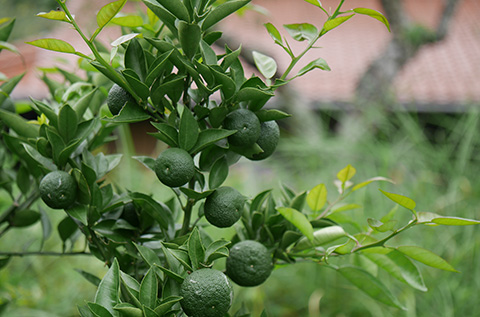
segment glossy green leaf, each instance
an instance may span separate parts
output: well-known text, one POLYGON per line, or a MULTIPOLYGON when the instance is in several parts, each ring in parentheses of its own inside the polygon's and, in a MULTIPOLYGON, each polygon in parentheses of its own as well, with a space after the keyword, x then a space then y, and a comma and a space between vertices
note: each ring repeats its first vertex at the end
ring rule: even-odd
POLYGON ((126 50, 124 60, 125 64, 125 68, 133 70, 138 77, 141 81, 145 81, 147 74, 147 64, 145 54, 142 47, 137 39, 138 38, 133 38, 129 43, 126 50))
POLYGON ((176 17, 162 6, 155 0, 142 0, 145 5, 166 25, 171 32, 175 35, 177 34, 177 30, 175 26, 175 23, 176 17))
POLYGON ((313 227, 304 214, 292 208, 284 207, 279 207, 275 209, 285 218, 285 219, 291 223, 298 229, 306 236, 308 240, 313 241, 314 238, 313 233, 313 227))
POLYGON ((150 268, 154 265, 161 265, 161 262, 159 258, 155 252, 151 249, 142 245, 134 244, 143 260, 147 263, 150 268))
POLYGON ((368 218, 367 221, 370 227, 375 230, 379 232, 382 232, 393 231, 397 222, 396 220, 390 220, 384 223, 383 222, 376 219, 370 218, 368 218))
POLYGON ((135 15, 124 15, 126 16, 116 17, 111 20, 111 23, 121 26, 125 27, 134 28, 143 26, 143 20, 141 16, 135 15))
POLYGON ((307 196, 307 203, 312 210, 312 211, 316 212, 321 210, 325 204, 327 200, 327 190, 324 184, 319 184, 309 191, 308 195, 307 196))
POLYGON ((158 4, 159 3, 170 12, 177 18, 180 20, 187 21, 185 22, 190 22, 190 16, 187 9, 184 4, 181 0, 157 0, 158 4))
POLYGON ((128 0, 119 0, 107 4, 107 5, 103 6, 98 13, 96 18, 99 29, 101 29, 107 25, 120 11, 123 7, 127 1, 128 0))
POLYGON ((311 43, 318 37, 319 33, 318 29, 313 25, 308 23, 302 23, 298 24, 285 24, 284 27, 293 39, 297 41, 303 41, 307 40, 310 44, 311 43))
POLYGON ((178 142, 180 147, 186 151, 191 150, 196 143, 198 139, 199 135, 199 126, 197 121, 194 117, 192 113, 188 108, 184 107, 181 117, 179 130, 178 135, 178 142))
POLYGON ((87 305, 88 307, 95 317, 110 317, 119 316, 118 312, 114 315, 107 309, 101 305, 96 303, 88 302, 87 305))
POLYGON ((147 156, 134 156, 132 157, 141 163, 146 167, 153 171, 154 171, 155 161, 155 159, 151 157, 147 156))
POLYGON ((274 109, 263 109, 259 110, 255 113, 260 121, 263 122, 275 120, 275 121, 287 118, 291 116, 291 115, 280 110, 274 109))
POLYGON ((0 86, 0 104, 2 104, 7 98, 13 90, 18 84, 22 79, 24 77, 25 73, 21 74, 11 78, 4 83, 3 82, 0 86))
POLYGON ((84 115, 87 109, 93 109, 94 98, 95 94, 98 92, 97 87, 90 92, 82 96, 73 106, 73 108, 77 115, 78 122, 81 122, 84 115))
POLYGON ((283 46, 283 42, 282 37, 280 33, 276 27, 271 23, 266 23, 264 25, 268 32, 270 36, 271 36, 275 43, 280 45, 283 46))
POLYGON ((221 4, 208 13, 202 25, 202 30, 206 30, 219 22, 231 14, 237 11, 244 6, 252 0, 231 0, 221 4))
POLYGON ((154 267, 150 267, 146 274, 142 280, 139 291, 139 299, 142 304, 152 309, 155 309, 158 293, 158 281, 156 275, 154 271, 154 267))
POLYGON ((156 133, 149 133, 149 134, 162 141, 168 145, 174 147, 178 147, 178 131, 172 126, 168 124, 164 123, 158 123, 152 122, 152 125, 159 131, 156 133))
POLYGON ((264 77, 268 79, 272 78, 276 73, 277 71, 277 64, 274 59, 268 56, 263 54, 256 51, 252 52, 255 64, 257 68, 264 77))
POLYGON ((64 11, 52 10, 49 12, 41 12, 36 15, 36 16, 44 18, 51 20, 55 20, 59 21, 70 22, 64 11))
POLYGON ((212 167, 210 171, 209 178, 209 188, 211 189, 215 189, 221 186, 226 179, 228 175, 229 171, 229 168, 228 163, 226 157, 220 157, 220 158, 216 160, 212 167))
POLYGON ((472 225, 480 224, 480 220, 469 219, 457 217, 446 217, 440 216, 433 219, 432 220, 433 223, 441 225, 459 226, 472 225))
POLYGON ((16 19, 14 18, 3 18, 1 19, 0 28, 0 41, 7 42, 10 36, 12 31, 15 24, 16 19))
POLYGON ((378 20, 384 24, 387 28, 390 33, 390 30, 391 32, 389 23, 385 16, 381 13, 375 10, 366 8, 357 8, 353 9, 354 12, 360 14, 367 15, 373 18, 378 20))
POLYGON ((217 56, 215 52, 208 43, 207 44, 204 40, 200 40, 200 47, 202 56, 205 64, 208 65, 217 65, 218 59, 217 61, 217 56))
POLYGON ((153 219, 159 223, 160 227, 166 230, 171 230, 174 223, 172 214, 168 207, 162 203, 158 202, 150 196, 140 193, 136 192, 130 194, 130 195, 134 202, 134 204, 141 208, 143 212, 149 214, 153 219))
POLYGON ((95 295, 95 303, 102 306, 111 313, 112 316, 119 316, 119 313, 112 308, 119 303, 120 281, 120 275, 119 264, 115 258, 110 268, 105 275, 99 285, 97 291, 95 295))
POLYGON ((238 101, 245 101, 249 102, 248 107, 250 111, 257 112, 266 104, 268 100, 274 96, 274 94, 270 92, 262 90, 258 88, 250 87, 246 87, 238 90, 237 97, 238 101))
POLYGON ((121 313, 119 314, 123 317, 144 317, 143 311, 140 309, 129 303, 120 303, 113 308, 121 313))
POLYGON ((70 44, 62 40, 50 38, 46 38, 44 39, 40 39, 28 42, 25 42, 28 44, 45 49, 54 51, 59 52, 66 53, 75 54, 76 52, 73 46, 70 44))
POLYGON ((58 118, 58 131, 66 144, 75 137, 77 129, 77 125, 78 121, 76 112, 72 108, 70 105, 66 104, 60 110, 58 118))
POLYGON ((198 50, 200 43, 202 32, 198 24, 191 24, 184 21, 179 21, 178 26, 177 25, 178 30, 179 40, 183 51, 186 56, 191 59, 195 55, 198 50))
POLYGON ((188 254, 194 270, 201 268, 201 262, 202 264, 205 257, 205 249, 202 243, 202 242, 199 231, 198 231, 197 227, 195 227, 190 235, 189 239, 188 240, 188 254))
POLYGON ((407 256, 415 260, 432 267, 448 271, 459 272, 455 268, 442 258, 434 253, 426 249, 420 247, 414 246, 400 246, 395 248, 407 256))
MULTIPOLYGON (((390 252, 383 254, 374 252, 375 250, 366 249, 364 255, 396 279, 412 287, 421 291, 426 292, 427 288, 424 283, 423 278, 417 266, 412 261, 399 251, 395 250, 389 250, 390 252)), ((376 247, 371 249, 377 249, 376 247)))
POLYGON ((194 269, 192 266, 190 257, 188 251, 186 251, 182 249, 175 249, 171 248, 173 249, 169 249, 169 251, 183 266, 187 271, 194 271, 194 269))
POLYGON ((352 191, 355 191, 364 187, 368 185, 373 182, 380 181, 384 181, 392 183, 394 183, 393 180, 383 177, 382 177, 378 176, 380 177, 374 177, 369 179, 365 181, 355 185, 352 189, 352 191))
POLYGON ((316 230, 313 234, 313 238, 314 239, 310 240, 303 238, 295 245, 294 250, 299 251, 324 245, 346 236, 346 234, 343 228, 339 226, 330 226, 326 227, 316 230))
POLYGON ((339 273, 354 285, 371 297, 376 300, 381 302, 387 305, 405 310, 405 306, 401 305, 397 298, 393 295, 381 281, 371 274, 365 270, 361 268, 352 266, 344 266, 337 269, 339 273))
POLYGON ((58 169, 56 165, 54 164, 52 160, 43 156, 35 149, 31 146, 27 144, 23 144, 23 147, 30 157, 35 161, 48 170, 53 171, 58 169))
POLYGON ((214 68, 210 68, 217 84, 221 85, 220 89, 224 96, 224 99, 228 99, 232 97, 235 93, 237 88, 235 83, 232 78, 227 75, 224 73, 214 68))
POLYGON ((77 272, 89 282, 96 287, 98 287, 101 281, 101 279, 91 273, 85 271, 80 269, 73 269, 77 272))
POLYGON ((171 296, 164 298, 160 303, 155 309, 155 313, 159 316, 164 316, 164 314, 170 310, 173 306, 174 305, 180 301, 183 297, 179 296, 171 296))
POLYGON ((30 123, 25 119, 19 115, 0 109, 0 120, 7 126, 16 132, 20 136, 27 138, 34 138, 38 137, 39 131, 39 126, 34 124, 30 123))
POLYGON ((415 209, 416 205, 415 201, 408 197, 393 193, 386 192, 380 189, 379 189, 383 194, 396 203, 412 211, 415 209))
POLYGON ((150 87, 157 78, 166 67, 168 60, 172 54, 174 50, 171 50, 164 53, 157 57, 153 63, 151 64, 149 68, 147 77, 145 81, 145 84, 150 87))
POLYGON ((131 103, 132 102, 127 102, 118 115, 110 118, 103 118, 102 120, 111 122, 120 123, 132 123, 144 121, 150 118, 150 115, 143 110, 139 105, 131 103))
POLYGON ((322 7, 322 5, 320 1, 318 0, 303 0, 311 4, 320 8, 322 7))
POLYGON ((356 173, 356 169, 352 166, 350 164, 337 173, 337 178, 344 184, 352 178, 356 173))
POLYGON ((317 68, 322 70, 329 71, 331 70, 329 66, 325 60, 321 58, 319 58, 311 62, 299 70, 299 71, 296 76, 298 77, 303 75, 317 68))
POLYGON ((354 14, 346 16, 342 16, 326 21, 323 27, 324 32, 327 32, 337 27, 345 22, 354 16, 354 14))
POLYGON ((34 210, 26 209, 22 209, 17 211, 16 211, 10 219, 10 225, 17 228, 21 228, 30 226, 36 223, 41 218, 41 214, 38 211, 34 210))

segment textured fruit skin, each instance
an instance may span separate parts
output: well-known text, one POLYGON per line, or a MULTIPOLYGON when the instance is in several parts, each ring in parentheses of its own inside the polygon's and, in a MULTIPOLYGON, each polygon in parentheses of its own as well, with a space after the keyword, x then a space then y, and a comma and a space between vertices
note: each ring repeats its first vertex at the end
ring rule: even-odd
POLYGON ((262 284, 270 275, 273 268, 271 255, 267 248, 262 244, 256 241, 250 240, 245 240, 234 245, 230 250, 229 256, 226 261, 226 272, 232 281, 241 286, 256 286, 262 284))
POLYGON ((162 152, 156 160, 154 167, 155 172, 159 180, 164 184, 170 187, 179 187, 191 180, 195 173, 195 168, 193 159, 189 153, 182 149, 178 148, 169 148, 162 152))
POLYGON ((64 209, 69 207, 75 202, 77 193, 77 185, 74 179, 71 175, 64 171, 53 171, 44 176, 40 183, 39 188, 41 198, 47 205, 53 209, 64 209))
POLYGON ((245 155, 248 159, 253 160, 262 160, 267 158, 272 155, 276 148, 278 144, 280 136, 280 130, 278 124, 274 121, 267 121, 261 123, 261 130, 260 135, 256 143, 262 148, 263 152, 251 155, 245 155))
POLYGON ((239 220, 242 214, 245 201, 245 197, 239 193, 236 189, 226 186, 218 188, 210 195, 206 199, 204 207, 204 213, 208 222, 217 227, 223 228, 232 226, 236 222, 239 220))
POLYGON ((114 84, 111 88, 108 94, 106 102, 108 107, 110 111, 113 115, 118 115, 123 107, 127 102, 130 102, 135 103, 135 101, 131 95, 125 90, 120 86, 118 84, 114 84))
POLYGON ((180 294, 183 298, 180 302, 182 308, 186 315, 194 317, 222 317, 228 312, 233 300, 233 288, 226 275, 217 270, 205 268, 193 272, 185 278, 180 289, 180 294))
POLYGON ((256 142, 260 135, 260 122, 256 115, 251 111, 247 109, 237 109, 228 114, 225 119, 223 123, 223 128, 230 130, 237 130, 236 133, 228 137, 229 143, 235 146, 251 146, 256 142))

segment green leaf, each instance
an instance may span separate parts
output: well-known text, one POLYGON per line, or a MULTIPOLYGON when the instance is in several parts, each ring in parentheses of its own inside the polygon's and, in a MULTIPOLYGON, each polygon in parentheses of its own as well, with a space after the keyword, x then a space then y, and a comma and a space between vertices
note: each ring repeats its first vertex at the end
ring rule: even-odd
POLYGON ((21 56, 21 55, 18 49, 14 45, 4 41, 0 41, 0 51, 4 49, 5 49, 21 56))
POLYGON ((237 132, 233 130, 215 129, 211 128, 213 129, 208 129, 200 131, 197 141, 194 147, 190 151, 190 153, 196 153, 213 144, 237 132))
POLYGON ((28 123, 26 119, 17 114, 11 113, 11 112, 0 109, 0 120, 7 126, 16 132, 20 136, 27 138, 34 138, 38 137, 39 129, 38 125, 32 124, 33 123, 28 123))
POLYGON ((325 204, 327 200, 327 190, 324 184, 320 184, 316 186, 311 190, 310 190, 307 196, 307 203, 312 210, 312 211, 316 212, 321 210, 325 204))
POLYGON ((229 169, 228 163, 226 157, 220 157, 220 158, 216 160, 212 167, 210 171, 209 178, 209 188, 211 189, 215 189, 221 186, 226 179, 228 175, 229 169))
POLYGON ((10 79, 1 85, 0 86, 0 104, 2 104, 7 98, 13 90, 18 84, 22 79, 24 77, 25 73, 16 76, 10 79))
POLYGON ((183 266, 186 270, 190 271, 194 271, 194 269, 192 266, 188 251, 186 251, 182 249, 169 249, 169 251, 183 266))
POLYGON ((354 12, 360 14, 367 15, 373 18, 378 20, 384 24, 387 28, 390 33, 390 30, 391 32, 389 23, 385 16, 381 13, 375 10, 366 8, 357 8, 353 9, 354 12))
POLYGON ((143 48, 137 39, 133 38, 129 43, 127 48, 125 54, 124 60, 126 69, 132 69, 141 81, 145 81, 147 74, 147 64, 145 54, 143 48))
POLYGON ((178 140, 180 148, 181 148, 187 151, 191 150, 196 143, 198 139, 199 133, 199 126, 191 111, 186 107, 184 107, 181 117, 179 130, 178 135, 178 140))
POLYGON ((129 303, 120 303, 113 308, 121 313, 119 314, 123 317, 144 317, 143 311, 140 309, 129 303))
POLYGON ((372 248, 364 250, 363 254, 368 258, 395 278, 400 281, 412 287, 421 291, 426 292, 427 288, 424 283, 423 278, 417 266, 408 258, 400 252, 396 250, 388 250, 388 253, 376 253, 375 249, 385 250, 385 248, 372 248))
POLYGON ((400 246, 395 248, 407 256, 415 260, 432 267, 448 271, 459 272, 445 260, 439 256, 432 252, 423 248, 415 246, 400 246))
MULTIPOLYGON (((145 5, 165 24, 174 35, 177 35, 177 30, 175 26, 175 23, 176 17, 162 6, 155 0, 142 0, 145 5)), ((170 0, 165 0, 168 1, 170 0)))
POLYGON ((303 0, 311 4, 320 8, 322 7, 322 5, 320 1, 318 0, 303 0))
POLYGON ((326 21, 323 27, 323 32, 325 33, 337 27, 348 20, 354 16, 354 14, 346 16, 342 16, 326 21))
POLYGON ((367 221, 370 227, 375 230, 379 232, 382 232, 393 231, 394 228, 397 223, 397 221, 395 220, 390 220, 384 223, 383 222, 376 219, 370 218, 368 218, 367 221))
POLYGON ((311 43, 316 40, 317 36, 318 38, 319 33, 318 29, 313 25, 308 23, 302 23, 298 24, 285 24, 284 27, 293 39, 297 41, 303 41, 307 40, 310 44, 311 43))
POLYGON ((356 174, 356 170, 354 167, 349 164, 347 166, 337 173, 337 178, 344 184, 348 181, 356 174))
POLYGON ((73 46, 70 44, 62 40, 50 38, 46 38, 44 39, 40 39, 28 42, 25 42, 28 44, 45 49, 58 52, 73 54, 77 53, 76 52, 73 46))
POLYGON ((178 30, 179 40, 183 51, 186 56, 191 59, 196 53, 199 47, 202 34, 199 24, 191 24, 184 21, 179 21, 178 26, 177 25, 178 30))
POLYGON ((235 93, 237 88, 235 83, 233 79, 224 73, 212 67, 210 67, 211 70, 217 84, 221 85, 220 89, 224 96, 224 99, 228 99, 232 97, 235 93))
POLYGON ((275 109, 271 109, 265 110, 267 109, 262 109, 260 110, 259 110, 255 113, 260 121, 263 122, 275 120, 275 121, 287 118, 291 116, 291 115, 280 110, 275 109))
POLYGON ((8 257, 0 257, 0 270, 4 268, 9 262, 11 258, 10 256, 8 257))
POLYGON ((60 109, 58 120, 58 130, 65 143, 67 143, 75 137, 77 129, 77 115, 75 111, 72 107, 67 104, 60 109))
POLYGON ((142 304, 152 309, 155 309, 158 293, 158 281, 156 275, 154 271, 154 267, 150 267, 150 268, 144 277, 141 283, 139 293, 139 299, 142 304))
POLYGON ((53 20, 68 22, 70 23, 70 22, 64 11, 51 10, 50 12, 41 12, 36 15, 36 16, 48 19, 53 20))
POLYGON ((119 0, 107 4, 107 5, 103 6, 98 13, 96 18, 98 27, 99 27, 95 33, 98 34, 100 30, 104 28, 120 11, 123 7, 127 1, 128 0, 119 0))
POLYGON ((316 68, 327 71, 329 71, 331 70, 329 66, 325 60, 321 58, 319 58, 311 62, 305 66, 301 69, 299 71, 296 76, 298 77, 303 75, 316 68))
POLYGON ((257 68, 264 77, 268 79, 272 78, 276 73, 277 71, 277 64, 274 59, 268 56, 263 54, 256 51, 252 52, 255 64, 257 68))
POLYGON ((396 203, 410 210, 415 213, 414 208, 415 210, 416 205, 415 201, 408 197, 393 193, 386 192, 380 189, 379 189, 383 194, 396 203))
POLYGON ((125 27, 134 28, 143 26, 143 20, 141 16, 135 15, 125 15, 127 16, 116 17, 111 20, 111 23, 121 26, 125 27))
POLYGON ((198 269, 202 267, 201 264, 201 262, 202 264, 205 257, 205 250, 201 240, 200 234, 197 228, 198 227, 195 227, 190 235, 188 242, 188 252, 192 266, 194 270, 198 269))
POLYGON ((159 258, 155 252, 151 249, 142 245, 134 244, 143 260, 147 263, 149 267, 151 267, 157 264, 157 265, 161 265, 161 262, 159 258))
POLYGON ((275 209, 285 218, 285 219, 291 223, 303 233, 308 239, 308 240, 313 241, 314 238, 313 233, 313 227, 304 214, 292 208, 284 207, 279 207, 275 209))
MULTIPOLYGON (((170 12, 177 18, 184 21, 189 22, 191 21, 190 16, 187 9, 181 0, 157 0, 158 4, 159 3, 170 12)), ((159 18, 161 19, 160 15, 159 18)))
POLYGON ((382 282, 365 270, 361 268, 352 266, 344 266, 337 269, 340 274, 361 290, 374 299, 383 303, 389 306, 396 307, 405 310, 405 307, 400 304, 398 300, 386 287, 382 282))
POLYGON ((178 147, 178 131, 172 126, 168 124, 164 123, 159 123, 151 122, 151 124, 159 131, 156 133, 147 133, 162 141, 168 145, 172 147, 178 147))
POLYGON ((93 285, 96 287, 98 287, 101 281, 101 279, 97 277, 97 276, 83 270, 79 269, 73 269, 76 271, 81 275, 88 281, 93 285))
POLYGON ((283 41, 280 33, 276 27, 271 23, 269 23, 264 24, 264 25, 267 30, 269 34, 272 38, 276 44, 283 46, 283 41))
POLYGON ((120 277, 120 273, 118 261, 115 258, 110 268, 100 283, 98 287, 97 291, 95 295, 95 304, 103 306, 107 310, 114 316, 119 316, 119 313, 112 308, 119 303, 120 277))
POLYGON ((181 186, 180 191, 184 193, 187 197, 196 201, 203 199, 209 196, 215 190, 209 190, 202 192, 198 192, 188 188, 182 187, 181 186))
POLYGON ((155 161, 155 159, 151 157, 147 156, 134 156, 133 158, 140 162, 141 163, 146 167, 153 171, 154 171, 155 161))
POLYGON ((309 241, 307 238, 303 238, 295 245, 294 250, 299 251, 324 245, 342 237, 347 236, 343 228, 339 226, 330 226, 326 227, 316 230, 313 234, 313 239, 309 241))
POLYGON ((155 313, 159 316, 164 316, 166 312, 168 312, 173 306, 174 305, 180 301, 183 297, 179 296, 171 296, 164 298, 160 303, 155 309, 155 313))
POLYGON ((98 91, 96 87, 95 89, 88 93, 82 96, 73 106, 73 108, 77 115, 78 122, 81 122, 84 115, 87 109, 94 109, 95 105, 93 104, 94 100, 94 98, 93 98, 98 91))
POLYGON ((144 121, 150 118, 150 115, 143 110, 139 105, 131 103, 132 102, 127 102, 118 115, 110 118, 104 118, 101 120, 105 121, 119 123, 132 123, 144 121))
POLYGON ((2 41, 7 42, 10 36, 12 31, 15 24, 16 19, 14 18, 3 18, 1 23, 0 32, 0 41, 2 41))
POLYGON ((480 220, 469 219, 457 217, 446 217, 440 216, 433 219, 432 220, 433 223, 441 225, 462 226, 469 225, 473 225, 480 224, 480 220))
POLYGON ((202 25, 202 30, 205 31, 231 14, 237 11, 244 6, 252 0, 231 0, 233 1, 228 1, 216 7, 211 11, 207 15, 202 25))
POLYGON ((386 181, 392 183, 394 183, 393 180, 383 177, 374 177, 367 180, 356 185, 352 188, 352 191, 355 191, 368 185, 373 182, 380 181, 386 181))
POLYGON ((134 202, 134 204, 141 208, 143 212, 145 212, 148 214, 159 223, 160 227, 166 230, 171 230, 174 223, 172 214, 168 207, 156 201, 156 200, 149 196, 141 193, 136 192, 130 194, 130 195, 134 202))
POLYGON ((104 307, 96 303, 89 302, 87 303, 88 307, 95 317, 106 317, 119 316, 118 313, 115 316, 104 307))
POLYGON ((254 87, 245 87, 238 90, 237 97, 238 101, 248 101, 249 103, 248 107, 251 111, 255 112, 261 109, 265 105, 268 100, 274 96, 274 94, 254 87))
POLYGON ((217 65, 218 59, 217 61, 217 56, 215 52, 208 43, 201 39, 200 43, 200 47, 202 56, 205 64, 208 65, 217 65))

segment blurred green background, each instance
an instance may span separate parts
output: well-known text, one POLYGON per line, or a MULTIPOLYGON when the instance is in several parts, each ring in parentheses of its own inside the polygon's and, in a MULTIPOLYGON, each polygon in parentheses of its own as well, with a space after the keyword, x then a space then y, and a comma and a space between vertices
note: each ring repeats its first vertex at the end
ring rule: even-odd
MULTIPOLYGON (((375 176, 391 177, 397 184, 374 184, 351 196, 348 201, 362 204, 362 208, 347 212, 365 221, 368 217, 380 218, 395 205, 379 192, 378 188, 408 196, 415 200, 419 211, 429 211, 445 215, 480 219, 479 205, 480 201, 480 148, 479 104, 471 103, 460 113, 437 113, 391 112, 383 111, 381 105, 353 113, 331 110, 314 110, 291 103, 285 110, 293 112, 295 116, 282 122, 282 138, 277 151, 270 159, 260 162, 251 162, 243 159, 232 168, 227 183, 250 197, 265 189, 273 188, 276 196, 280 196, 280 183, 286 184, 299 192, 307 190, 320 183, 325 183, 330 193, 335 196, 334 178, 337 172, 350 163, 358 170, 354 180, 359 181, 375 176)), ((340 276, 313 263, 301 263, 276 269, 265 284, 254 288, 235 288, 236 298, 232 313, 244 303, 253 316, 259 316, 263 308, 272 316, 480 316, 480 303, 477 299, 480 282, 480 227, 466 227, 439 227, 414 229, 394 239, 391 244, 414 244, 430 249, 448 260, 461 273, 451 273, 420 266, 429 291, 425 293, 406 288, 393 281, 387 285, 408 308, 406 312, 387 307, 374 301, 356 289, 340 276)), ((84 270, 101 277, 108 269, 96 259, 83 256, 67 257, 31 256, 12 258, 7 267, 0 271, 0 301, 4 298, 12 302, 3 310, 3 316, 77 316, 76 305, 93 299, 96 288, 83 278, 75 269, 84 270)), ((124 166, 115 170, 111 176, 114 180, 164 199, 170 195, 152 174, 137 163, 129 164, 124 158, 124 166)), ((38 224, 33 227, 13 230, 0 239, 0 252, 34 250, 38 249, 43 228, 38 224)), ((3 1, 2 14, 32 21, 28 28, 17 28, 13 35, 16 39, 32 35, 31 29, 42 30, 52 24, 38 19, 30 19, 39 10, 32 8, 30 0, 3 1)), ((46 242, 45 250, 61 252, 62 246, 56 231, 46 242)), ((35 3, 45 11, 56 8, 55 0, 39 0, 35 3)), ((58 211, 48 210, 54 229, 63 217, 58 211)), ((0 190, 0 207, 8 206, 12 200, 0 190)), ((214 234, 223 235, 224 231, 218 229, 214 234)), ((345 261, 358 261, 353 256, 345 261)), ((76 248, 81 250, 84 246, 80 243, 76 248)))

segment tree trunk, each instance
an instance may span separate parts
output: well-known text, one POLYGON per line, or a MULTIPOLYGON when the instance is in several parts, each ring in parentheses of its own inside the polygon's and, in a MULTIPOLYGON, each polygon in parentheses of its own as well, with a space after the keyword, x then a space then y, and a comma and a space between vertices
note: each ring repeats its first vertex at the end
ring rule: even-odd
POLYGON ((410 21, 402 4, 402 0, 381 0, 385 14, 390 24, 393 36, 383 52, 373 61, 359 81, 356 88, 356 100, 361 106, 367 103, 384 104, 393 98, 392 84, 397 75, 407 62, 417 54, 421 47, 427 44, 441 41, 446 35, 456 7, 461 0, 446 0, 441 16, 440 23, 435 31, 429 30, 410 21))

